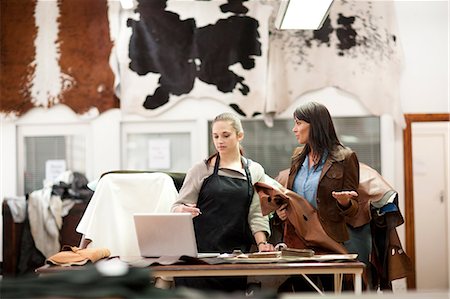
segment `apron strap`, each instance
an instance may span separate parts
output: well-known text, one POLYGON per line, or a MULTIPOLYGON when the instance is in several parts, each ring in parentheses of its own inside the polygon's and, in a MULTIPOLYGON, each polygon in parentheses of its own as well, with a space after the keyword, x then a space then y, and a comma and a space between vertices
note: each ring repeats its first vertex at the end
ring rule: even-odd
POLYGON ((248 166, 248 165, 245 158, 241 156, 241 161, 244 167, 244 168, 246 175, 248 187, 248 196, 250 200, 250 204, 251 204, 251 200, 253 196, 254 191, 253 188, 252 180, 248 166))
POLYGON ((215 166, 214 164, 214 170, 213 174, 216 175, 218 174, 218 172, 220 161, 220 156, 218 153, 216 156, 215 166))

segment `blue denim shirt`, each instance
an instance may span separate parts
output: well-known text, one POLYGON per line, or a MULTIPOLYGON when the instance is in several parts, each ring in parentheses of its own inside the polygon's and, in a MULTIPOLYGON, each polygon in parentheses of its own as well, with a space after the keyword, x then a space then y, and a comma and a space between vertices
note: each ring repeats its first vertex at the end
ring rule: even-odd
POLYGON ((315 167, 309 167, 309 160, 308 155, 305 159, 302 165, 297 173, 293 183, 293 191, 306 199, 317 209, 317 203, 316 198, 318 185, 321 173, 328 155, 325 152, 317 168, 315 167))

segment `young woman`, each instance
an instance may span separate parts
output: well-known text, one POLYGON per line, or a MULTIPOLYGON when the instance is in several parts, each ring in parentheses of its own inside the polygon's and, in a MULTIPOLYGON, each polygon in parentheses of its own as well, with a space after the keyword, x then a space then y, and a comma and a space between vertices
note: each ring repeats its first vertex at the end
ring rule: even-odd
MULTIPOLYGON (((240 145, 244 137, 244 133, 240 119, 235 114, 225 113, 217 116, 214 120, 212 126, 212 136, 215 148, 217 152, 209 158, 194 165, 187 173, 177 201, 172 208, 172 212, 188 212, 192 214, 199 252, 208 252, 231 253, 234 249, 239 249, 244 252, 248 252, 252 244, 256 244, 259 251, 274 251, 273 245, 267 243, 267 239, 270 234, 269 218, 262 216, 259 195, 254 191, 253 184, 263 179, 265 174, 262 166, 256 162, 244 157, 240 145)), ((176 285, 182 285, 199 288, 232 291, 245 288, 246 280, 242 278, 236 279, 229 278, 219 279, 191 278, 193 279, 175 279, 176 285)))

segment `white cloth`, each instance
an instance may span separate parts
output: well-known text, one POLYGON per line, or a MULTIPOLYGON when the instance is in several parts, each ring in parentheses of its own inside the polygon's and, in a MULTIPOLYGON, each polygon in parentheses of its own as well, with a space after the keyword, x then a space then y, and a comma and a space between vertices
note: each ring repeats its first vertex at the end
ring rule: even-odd
POLYGON ((178 193, 172 178, 168 175, 163 173, 109 173, 101 178, 98 182, 93 196, 76 230, 90 240, 88 248, 97 248, 104 247, 109 249, 112 256, 140 256, 140 253, 133 218, 133 213, 169 213, 172 205, 176 200, 178 193))
POLYGON ((17 223, 21 223, 25 220, 26 216, 26 200, 25 196, 18 196, 16 197, 5 197, 4 201, 5 200, 9 208, 14 222, 17 223))
POLYGON ((30 193, 28 199, 28 215, 30 224, 30 228, 36 248, 47 258, 56 253, 60 250, 59 231, 62 226, 62 202, 60 197, 51 194, 52 190, 51 186, 30 193))
POLYGON ((45 188, 31 192, 28 198, 28 216, 30 225, 30 229, 36 248, 47 258, 59 252, 61 247, 60 240, 60 232, 63 222, 63 217, 66 216, 78 200, 61 200, 60 196, 52 195, 52 187, 45 187, 45 188))
MULTIPOLYGON (((24 197, 10 197, 6 199, 15 223, 21 223, 25 220, 27 213, 29 218, 30 229, 36 248, 47 258, 60 251, 60 230, 62 227, 63 219, 78 200, 61 200, 60 196, 52 195, 52 183, 48 182, 42 189, 36 190, 29 194, 27 203, 24 197)), ((73 176, 71 171, 66 171, 56 178, 55 182, 62 182, 69 184, 73 181, 73 176)))

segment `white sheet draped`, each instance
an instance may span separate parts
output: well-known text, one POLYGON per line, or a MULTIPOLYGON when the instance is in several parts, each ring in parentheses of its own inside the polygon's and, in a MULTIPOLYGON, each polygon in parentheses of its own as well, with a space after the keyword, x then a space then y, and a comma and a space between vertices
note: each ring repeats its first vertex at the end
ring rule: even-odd
POLYGON ((102 177, 99 181, 93 196, 76 230, 80 233, 84 234, 86 238, 92 240, 87 248, 107 248, 111 251, 111 256, 140 256, 140 253, 133 218, 133 213, 169 213, 172 205, 175 201, 178 193, 172 179, 169 175, 162 173, 111 173, 102 177))

